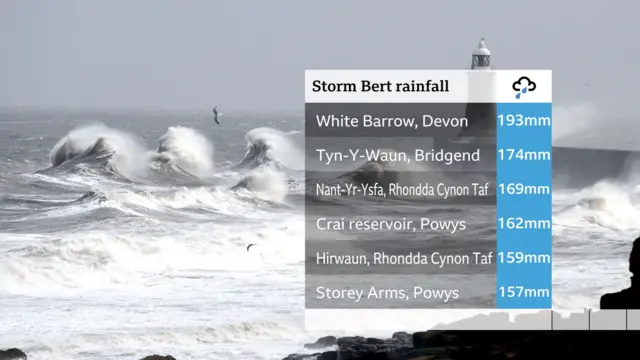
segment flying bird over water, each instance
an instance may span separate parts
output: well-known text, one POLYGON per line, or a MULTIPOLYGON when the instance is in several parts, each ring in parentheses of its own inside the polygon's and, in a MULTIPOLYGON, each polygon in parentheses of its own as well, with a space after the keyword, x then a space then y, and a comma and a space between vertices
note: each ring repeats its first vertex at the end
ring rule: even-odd
POLYGON ((214 117, 214 121, 218 124, 220 124, 218 120, 219 114, 217 110, 217 106, 215 106, 212 111, 213 111, 214 117))

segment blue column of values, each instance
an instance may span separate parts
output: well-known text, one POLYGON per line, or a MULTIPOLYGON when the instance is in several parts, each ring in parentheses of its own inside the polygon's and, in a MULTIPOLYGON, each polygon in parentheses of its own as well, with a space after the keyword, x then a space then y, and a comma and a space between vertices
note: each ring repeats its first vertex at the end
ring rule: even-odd
POLYGON ((552 164, 551 160, 552 146, 551 124, 552 110, 552 103, 504 103, 497 105, 497 224, 497 281, 497 307, 505 309, 547 309, 552 307, 552 164))

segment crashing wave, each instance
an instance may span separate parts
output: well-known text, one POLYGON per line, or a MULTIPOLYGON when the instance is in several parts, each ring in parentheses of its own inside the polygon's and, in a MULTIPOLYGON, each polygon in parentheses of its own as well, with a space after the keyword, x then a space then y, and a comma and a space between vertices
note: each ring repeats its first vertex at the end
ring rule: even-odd
POLYGON ((76 163, 85 162, 100 157, 105 157, 114 154, 115 150, 109 143, 105 137, 99 137, 91 146, 84 148, 72 139, 65 138, 63 143, 59 147, 55 147, 50 156, 50 161, 53 166, 58 166, 70 160, 76 160, 76 163))
POLYGON ((214 171, 214 148, 212 143, 203 135, 191 128, 179 126, 169 127, 166 133, 160 137, 157 152, 153 157, 154 160, 168 164, 176 171, 184 175, 194 177, 201 177, 211 175, 214 171))
POLYGON ((50 152, 50 161, 54 170, 70 167, 80 164, 100 164, 103 170, 127 174, 132 174, 145 168, 146 159, 143 155, 145 151, 136 137, 128 133, 108 127, 100 123, 96 123, 75 128, 57 142, 50 152))
MULTIPOLYGON (((379 159, 375 159, 367 162, 350 172, 343 174, 338 178, 347 179, 359 184, 367 184, 372 185, 376 183, 386 187, 392 183, 399 183, 403 185, 415 185, 417 172, 425 170, 415 165, 411 165, 402 161, 384 161, 379 159)), ((389 154, 393 158, 397 151, 390 149, 383 149, 379 152, 389 154)))
POLYGON ((235 185, 229 189, 233 191, 244 190, 251 192, 255 195, 261 196, 269 200, 277 202, 282 202, 288 193, 288 187, 287 178, 284 173, 275 169, 264 166, 256 169, 246 175, 235 185))
POLYGON ((265 165, 269 165, 281 170, 288 169, 298 170, 304 168, 304 160, 302 156, 302 152, 287 134, 272 128, 263 127, 251 130, 245 136, 247 143, 247 150, 243 159, 238 163, 231 167, 232 170, 248 170, 257 168, 265 165))

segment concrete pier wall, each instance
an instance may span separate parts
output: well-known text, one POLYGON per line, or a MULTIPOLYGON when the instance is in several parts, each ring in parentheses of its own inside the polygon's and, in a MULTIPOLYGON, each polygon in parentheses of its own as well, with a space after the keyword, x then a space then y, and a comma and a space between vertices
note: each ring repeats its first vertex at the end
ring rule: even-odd
POLYGON ((621 180, 630 174, 627 172, 633 167, 634 161, 640 157, 640 153, 628 151, 561 147, 553 147, 552 158, 553 164, 554 188, 583 188, 594 184, 599 181, 606 180, 621 180))
MULTIPOLYGON (((624 180, 630 175, 635 163, 640 177, 640 152, 617 150, 559 147, 554 146, 552 151, 553 185, 555 189, 577 189, 587 187, 604 180, 624 180)), ((496 167, 496 151, 495 144, 488 142, 486 138, 478 142, 472 142, 467 144, 445 140, 434 139, 434 146, 437 150, 442 148, 448 151, 472 151, 480 147, 482 163, 477 165, 465 165, 464 168, 454 166, 448 167, 449 170, 482 171, 493 171, 496 167)))

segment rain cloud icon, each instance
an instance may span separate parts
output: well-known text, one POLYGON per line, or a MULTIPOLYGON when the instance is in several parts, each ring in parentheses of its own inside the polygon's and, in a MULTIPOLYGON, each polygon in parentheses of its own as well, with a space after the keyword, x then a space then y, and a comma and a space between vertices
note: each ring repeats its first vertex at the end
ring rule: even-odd
POLYGON ((517 92, 515 97, 517 98, 515 99, 520 99, 521 95, 535 90, 536 88, 536 83, 532 81, 528 77, 524 76, 522 76, 516 81, 512 84, 512 86, 513 90, 517 92))

